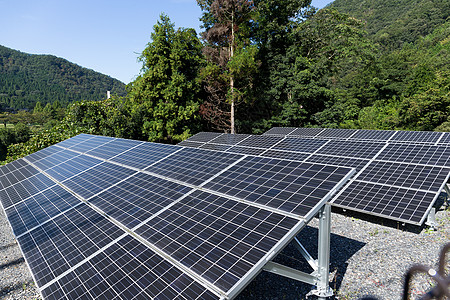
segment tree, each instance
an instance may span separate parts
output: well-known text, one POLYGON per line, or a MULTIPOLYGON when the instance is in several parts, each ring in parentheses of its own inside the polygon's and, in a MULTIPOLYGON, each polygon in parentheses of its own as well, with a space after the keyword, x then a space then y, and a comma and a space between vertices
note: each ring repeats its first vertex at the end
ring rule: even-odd
POLYGON ((158 141, 173 142, 180 141, 188 137, 190 133, 198 131, 200 120, 198 114, 200 103, 200 84, 197 78, 200 69, 205 62, 201 51, 202 45, 196 34, 195 30, 181 28, 176 30, 167 15, 161 14, 160 19, 154 27, 154 31, 151 35, 152 41, 147 45, 140 58, 143 64, 141 74, 128 86, 129 94, 129 99, 133 105, 145 107, 145 119, 143 125, 143 130, 149 141, 158 141))
POLYGON ((202 70, 202 77, 206 84, 206 90, 208 94, 208 100, 203 105, 201 111, 204 117, 213 124, 215 128, 222 130, 230 130, 231 133, 235 133, 235 108, 238 103, 248 97, 253 83, 252 79, 257 67, 256 54, 256 47, 250 45, 249 33, 254 3, 250 0, 196 0, 204 13, 202 17, 203 25, 206 31, 201 35, 207 43, 204 50, 209 65, 202 70))

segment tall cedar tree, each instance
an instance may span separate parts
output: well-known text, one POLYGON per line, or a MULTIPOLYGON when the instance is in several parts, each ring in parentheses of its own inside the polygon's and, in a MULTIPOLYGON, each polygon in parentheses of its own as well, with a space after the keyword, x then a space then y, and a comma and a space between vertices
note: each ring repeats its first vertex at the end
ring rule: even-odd
POLYGON ((209 64, 203 69, 202 77, 206 84, 205 88, 208 94, 208 101, 204 102, 201 108, 201 114, 217 129, 235 133, 235 108, 239 101, 243 99, 252 84, 252 74, 257 69, 255 60, 256 48, 250 46, 248 36, 249 21, 251 20, 254 7, 253 1, 245 0, 196 0, 204 12, 203 19, 205 31, 202 36, 207 43, 203 50, 209 64))

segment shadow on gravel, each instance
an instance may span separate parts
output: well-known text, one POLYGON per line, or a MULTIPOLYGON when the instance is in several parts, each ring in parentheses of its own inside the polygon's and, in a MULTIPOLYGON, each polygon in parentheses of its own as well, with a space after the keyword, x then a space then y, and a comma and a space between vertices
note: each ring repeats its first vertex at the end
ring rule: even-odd
POLYGON ((23 257, 18 259, 17 259, 4 264, 1 264, 0 266, 0 270, 4 269, 8 267, 20 264, 25 262, 24 258, 23 257))
MULTIPOLYGON (((252 299, 271 300, 281 299, 288 300, 294 300, 305 299, 307 293, 311 290, 312 286, 304 283, 287 278, 271 273, 263 271, 239 294, 236 300, 252 299)), ((330 277, 330 287, 334 290, 339 290, 345 273, 347 269, 347 261, 366 244, 365 243, 331 233, 331 238, 330 261, 330 272, 334 274, 334 277, 330 277)), ((290 243, 273 261, 310 274, 313 270, 302 256, 293 243, 290 243)), ((307 225, 297 236, 301 243, 314 258, 317 259, 317 243, 318 229, 307 225)))
POLYGON ((1 246, 0 247, 0 251, 4 250, 14 247, 18 246, 17 245, 17 243, 12 243, 7 245, 1 246))
POLYGON ((31 282, 25 282, 21 283, 18 283, 14 285, 2 287, 0 287, 0 300, 4 296, 11 292, 16 290, 20 290, 25 289, 27 285, 34 284, 31 282))

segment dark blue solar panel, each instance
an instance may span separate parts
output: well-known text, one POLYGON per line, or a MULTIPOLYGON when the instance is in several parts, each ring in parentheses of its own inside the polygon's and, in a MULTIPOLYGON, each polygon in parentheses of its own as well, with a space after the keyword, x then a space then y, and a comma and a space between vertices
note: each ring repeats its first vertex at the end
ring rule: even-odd
POLYGON ((210 151, 201 149, 187 148, 183 148, 182 150, 145 169, 147 171, 187 183, 195 185, 199 185, 242 157, 242 155, 234 154, 230 153, 210 151))
POLYGON ((233 145, 237 144, 240 142, 248 138, 251 135, 245 134, 221 134, 208 142, 216 144, 233 145))
POLYGON ((191 137, 186 140, 192 142, 197 142, 206 143, 222 135, 224 133, 206 132, 200 132, 191 137))
POLYGON ((387 141, 393 135, 394 135, 395 131, 385 130, 358 130, 355 134, 351 136, 351 139, 358 140, 364 140, 383 141, 387 141))
POLYGON ((16 205, 6 209, 5 211, 15 235, 18 236, 50 219, 72 207, 81 203, 79 199, 78 199, 69 192, 57 185, 51 188, 30 197, 24 201, 17 203, 16 205))
POLYGON ((334 129, 329 128, 325 129, 318 134, 317 137, 322 138, 339 138, 343 139, 352 137, 354 133, 358 130, 352 129, 334 129))
POLYGON ((317 151, 317 154, 321 154, 337 156, 345 157, 362 158, 373 158, 385 145, 385 143, 366 142, 354 141, 344 141, 330 140, 327 144, 317 151))
POLYGON ((140 173, 135 175, 104 192, 92 198, 89 202, 93 204, 109 215, 116 219, 130 229, 145 221, 154 214, 170 204, 191 190, 192 189, 163 179, 161 179, 145 174, 140 173))
POLYGON ((65 180, 79 173, 91 168, 96 165, 97 165, 103 162, 98 159, 84 155, 80 155, 73 158, 50 169, 46 170, 46 173, 53 177, 55 179, 61 181, 65 180))
POLYGON ((410 145, 398 144, 389 144, 380 154, 377 158, 377 160, 384 160, 389 161, 400 162, 429 165, 450 167, 450 146, 437 146, 422 144, 421 145, 417 144, 410 145))
POLYGON ((326 129, 320 128, 296 128, 295 130, 288 134, 286 135, 292 136, 309 137, 313 137, 317 136, 320 132, 324 131, 326 129))
POLYGON ((441 144, 450 144, 450 132, 444 132, 441 138, 438 143, 441 144))
POLYGON ((69 139, 67 139, 57 144, 57 145, 61 147, 68 148, 76 145, 80 143, 88 140, 94 137, 93 135, 84 134, 80 134, 76 136, 69 139))
POLYGON ((43 158, 45 158, 48 156, 64 150, 64 149, 54 145, 36 152, 26 156, 26 159, 32 163, 33 163, 43 158))
POLYGON ((221 144, 209 144, 207 143, 202 145, 198 148, 211 150, 218 151, 226 151, 232 147, 233 146, 221 144))
POLYGON ((226 152, 236 153, 248 155, 256 155, 254 156, 261 155, 265 150, 266 149, 258 148, 246 147, 238 146, 234 146, 229 149, 226 152))
POLYGON ((247 157, 238 165, 231 168, 204 185, 204 187, 227 195, 233 196, 273 208, 303 216, 304 216, 324 198, 351 170, 352 169, 304 163, 292 162, 275 159, 258 157, 247 157))
POLYGON ((315 154, 313 155, 312 155, 306 160, 307 162, 324 164, 329 165, 343 166, 348 167, 355 168, 358 173, 363 167, 369 163, 369 159, 361 159, 351 158, 323 155, 315 154))
POLYGON ((252 147, 257 148, 262 148, 267 149, 273 146, 282 140, 283 140, 284 137, 278 136, 261 136, 253 135, 251 136, 250 136, 244 140, 238 143, 238 146, 252 147))
POLYGON ((390 141, 405 142, 426 143, 434 143, 438 140, 442 133, 438 132, 414 131, 397 131, 395 135, 391 137, 390 141))
POLYGON ((300 152, 307 153, 312 153, 329 141, 325 140, 315 140, 311 139, 293 138, 287 137, 276 145, 272 147, 272 149, 288 151, 300 152))
POLYGON ((44 171, 64 162, 69 160, 79 155, 78 153, 73 151, 67 150, 63 150, 58 152, 41 159, 40 160, 33 163, 34 165, 44 171))
POLYGON ((99 146, 93 149, 86 152, 86 154, 91 155, 104 159, 110 159, 143 143, 141 142, 132 140, 118 139, 114 139, 109 142, 99 146))
POLYGON ((81 142, 69 147, 68 148, 74 151, 76 151, 84 153, 91 150, 96 148, 113 140, 114 138, 102 136, 97 136, 93 135, 90 139, 81 142))
POLYGON ((153 143, 144 143, 112 158, 111 160, 118 163, 140 169, 143 169, 160 160, 168 155, 177 151, 182 148, 172 145, 161 144, 153 143))
POLYGON ((194 148, 198 148, 204 145, 206 143, 201 142, 197 142, 188 140, 186 140, 176 144, 179 146, 194 148))
POLYGON ((281 238, 289 232, 299 221, 279 214, 249 206, 245 204, 201 191, 196 191, 138 228, 136 232, 165 252, 208 281, 226 291, 230 290, 240 279, 278 243, 281 238))
POLYGON ((262 153, 261 156, 276 158, 282 159, 299 161, 303 161, 310 156, 310 154, 294 152, 278 150, 271 150, 269 149, 262 153))
POLYGON ((287 135, 296 130, 296 128, 290 127, 276 127, 272 128, 263 134, 266 135, 287 135))
POLYGON ((76 175, 64 181, 63 184, 76 193, 85 199, 88 199, 96 194, 101 192, 122 180, 130 176, 136 172, 127 168, 119 166, 106 162, 103 163, 76 175))

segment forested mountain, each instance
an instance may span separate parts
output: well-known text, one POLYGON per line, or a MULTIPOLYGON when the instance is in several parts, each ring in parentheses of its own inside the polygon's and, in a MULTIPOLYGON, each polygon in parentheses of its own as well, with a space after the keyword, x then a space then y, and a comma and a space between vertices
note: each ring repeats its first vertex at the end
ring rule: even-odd
POLYGON ((450 1, 446 0, 345 0, 336 0, 329 5, 329 8, 335 8, 340 12, 348 14, 358 19, 362 20, 366 23, 365 27, 369 35, 376 42, 388 48, 393 49, 401 48, 406 43, 411 43, 415 42, 420 38, 432 33, 435 28, 445 23, 450 14, 450 1))
POLYGON ((85 100, 100 100, 105 98, 108 90, 113 94, 125 95, 125 84, 106 75, 79 66, 64 59, 49 55, 35 55, 23 53, 0 45, 0 112, 6 108, 21 109, 32 109, 38 101, 43 105, 57 101, 64 106, 74 101, 85 100))

